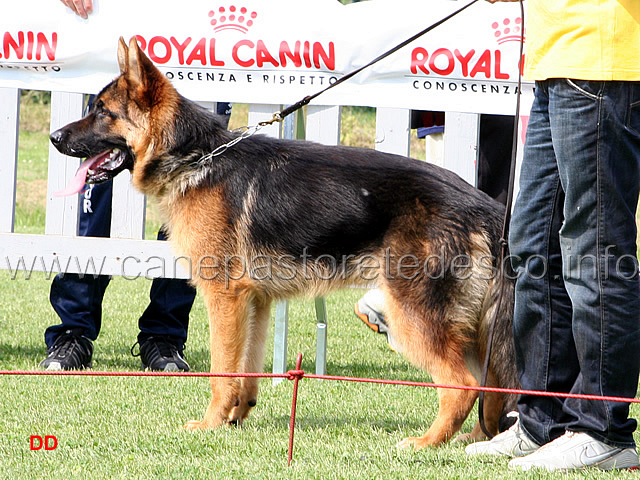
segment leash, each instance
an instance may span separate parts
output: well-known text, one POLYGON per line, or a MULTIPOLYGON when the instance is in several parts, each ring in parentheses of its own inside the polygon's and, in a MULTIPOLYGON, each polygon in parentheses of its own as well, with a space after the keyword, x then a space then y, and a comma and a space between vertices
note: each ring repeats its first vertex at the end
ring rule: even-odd
POLYGON ((274 113, 273 117, 270 121, 261 122, 261 124, 269 125, 276 122, 280 122, 287 116, 305 106, 318 96, 348 80, 367 68, 384 59, 447 21, 460 13, 478 1, 479 0, 472 0, 472 1, 421 31, 387 51, 365 65, 347 74, 332 84, 312 95, 306 96, 301 100, 279 112, 274 113))
POLYGON ((262 121, 253 126, 242 127, 233 131, 241 133, 240 135, 229 142, 219 146, 211 152, 202 157, 199 161, 206 161, 225 152, 225 151, 244 139, 249 137, 256 133, 262 128, 284 120, 284 118, 307 105, 313 100, 327 91, 345 82, 364 70, 386 58, 399 50, 447 21, 465 10, 479 0, 471 0, 470 2, 409 38, 387 51, 365 65, 345 75, 332 84, 311 95, 305 97, 299 101, 289 106, 281 111, 275 112, 270 120, 262 121))
MULTIPOLYGON (((500 267, 497 275, 500 287, 499 294, 496 303, 496 308, 487 334, 487 348, 484 361, 480 387, 486 387, 495 327, 504 299, 505 288, 504 275, 504 263, 508 249, 508 237, 513 199, 515 178, 515 172, 517 152, 518 130, 521 100, 522 74, 523 65, 520 65, 523 57, 524 35, 524 9, 523 0, 519 0, 522 23, 522 28, 520 34, 520 43, 518 76, 515 119, 512 136, 512 147, 506 205, 500 241, 500 267)), ((484 403, 485 391, 480 390, 478 400, 478 409, 479 423, 483 432, 490 440, 493 436, 487 429, 484 418, 484 403)))

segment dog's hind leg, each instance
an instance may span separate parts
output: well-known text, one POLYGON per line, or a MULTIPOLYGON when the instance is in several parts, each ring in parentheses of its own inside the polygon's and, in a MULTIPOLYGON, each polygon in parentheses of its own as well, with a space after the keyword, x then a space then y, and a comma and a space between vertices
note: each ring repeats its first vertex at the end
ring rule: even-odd
MULTIPOLYGON (((263 369, 265 347, 270 315, 271 299, 262 297, 260 298, 254 298, 252 304, 252 312, 250 312, 248 338, 244 353, 242 371, 249 373, 260 373, 263 369)), ((235 423, 240 424, 248 416, 250 411, 257 403, 259 379, 254 377, 246 377, 241 379, 240 402, 232 411, 229 419, 230 423, 235 423)))
MULTIPOLYGON (((249 333, 249 303, 251 296, 247 289, 229 289, 225 290, 212 285, 200 285, 208 312, 210 328, 211 358, 211 373, 231 373, 242 372, 243 358, 249 333)), ((229 423, 231 410, 240 404, 241 394, 241 382, 240 378, 224 377, 211 377, 212 398, 202 421, 194 420, 187 423, 184 428, 191 430, 213 428, 229 423)))
MULTIPOLYGON (((442 319, 442 314, 426 311, 424 305, 409 295, 405 295, 401 301, 397 300, 387 291, 385 295, 389 323, 392 333, 400 344, 404 355, 415 365, 428 371, 436 384, 474 387, 479 384, 465 363, 465 351, 469 342, 461 327, 442 319)), ((459 430, 472 409, 478 394, 472 390, 438 388, 439 410, 436 418, 426 433, 421 437, 407 438, 400 443, 399 447, 403 448, 411 446, 415 449, 439 445, 451 439, 459 430)), ((465 324, 464 320, 458 323, 465 324)))
MULTIPOLYGON (((404 448, 412 446, 415 450, 430 446, 437 446, 451 439, 459 430, 472 409, 477 397, 477 392, 469 390, 438 388, 439 407, 437 417, 428 430, 423 436, 404 439, 398 446, 404 448)), ((476 380, 465 367, 464 363, 454 362, 450 358, 433 368, 432 378, 434 383, 442 385, 471 386, 477 386, 476 380)))

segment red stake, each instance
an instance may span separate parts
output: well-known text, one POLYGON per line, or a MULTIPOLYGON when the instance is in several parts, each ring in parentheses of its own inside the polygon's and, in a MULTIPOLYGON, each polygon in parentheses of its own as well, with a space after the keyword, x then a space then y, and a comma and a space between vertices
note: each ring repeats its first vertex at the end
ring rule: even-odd
POLYGON ((302 353, 298 353, 296 364, 296 369, 287 372, 290 379, 294 381, 292 404, 290 423, 289 450, 288 448, 288 467, 291 464, 293 455, 294 436, 295 426, 295 421, 297 401, 298 387, 299 380, 304 377, 305 373, 301 369, 302 353))

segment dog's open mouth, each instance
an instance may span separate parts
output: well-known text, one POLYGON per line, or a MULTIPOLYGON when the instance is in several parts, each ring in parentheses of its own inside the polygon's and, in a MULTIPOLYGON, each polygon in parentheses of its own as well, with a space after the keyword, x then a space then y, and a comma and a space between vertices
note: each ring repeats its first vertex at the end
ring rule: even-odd
POLYGON ((124 169, 127 156, 127 152, 119 148, 114 148, 85 160, 83 163, 91 162, 87 168, 86 183, 101 183, 112 178, 124 169))
POLYGON ((128 167, 131 162, 131 158, 127 151, 116 147, 89 158, 88 158, 81 164, 73 178, 63 190, 54 193, 55 196, 66 196, 75 194, 80 192, 86 183, 95 184, 104 182, 114 177, 123 170, 128 167))

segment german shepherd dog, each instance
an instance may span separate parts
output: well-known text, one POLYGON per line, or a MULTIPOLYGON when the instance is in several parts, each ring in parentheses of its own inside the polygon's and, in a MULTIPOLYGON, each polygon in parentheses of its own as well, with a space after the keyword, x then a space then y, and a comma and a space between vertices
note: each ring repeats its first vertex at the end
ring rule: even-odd
MULTIPOLYGON (((52 133, 49 139, 62 154, 87 158, 78 170, 79 184, 103 182, 129 168, 135 188, 159 202, 173 247, 198 267, 192 281, 204 297, 210 322, 211 364, 212 372, 261 372, 271 301, 299 296, 320 296, 349 285, 377 285, 384 292, 389 326, 408 360, 427 371, 435 383, 477 387, 499 289, 506 291, 495 329, 488 386, 517 387, 512 332, 513 282, 495 273, 503 267, 497 259, 504 207, 450 172, 424 162, 361 148, 321 145, 305 141, 280 140, 260 135, 250 136, 217 156, 206 155, 239 135, 225 130, 216 116, 180 95, 168 80, 143 53, 133 37, 128 47, 121 37, 118 50, 120 75, 100 92, 87 116, 52 133)), ((187 422, 189 431, 242 423, 256 404, 259 384, 255 378, 211 378, 212 397, 203 419, 187 422)), ((452 438, 472 409, 478 393, 466 390, 438 389, 439 412, 425 435, 404 440, 399 446, 419 448, 438 445, 452 438)), ((486 426, 495 433, 507 406, 513 406, 513 398, 488 393, 485 404, 486 426)), ((485 438, 478 424, 464 440, 485 438)))

